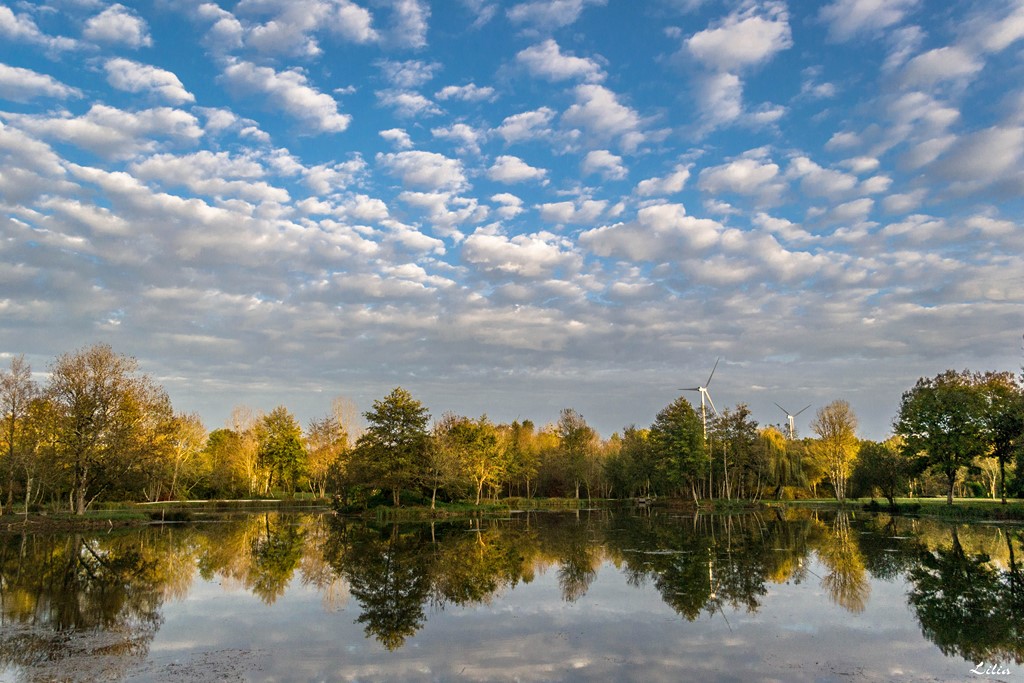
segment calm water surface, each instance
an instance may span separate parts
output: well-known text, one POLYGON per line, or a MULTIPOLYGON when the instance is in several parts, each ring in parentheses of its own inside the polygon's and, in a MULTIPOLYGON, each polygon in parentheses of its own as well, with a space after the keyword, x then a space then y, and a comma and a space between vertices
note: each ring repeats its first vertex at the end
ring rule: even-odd
POLYGON ((370 525, 325 514, 260 513, 101 534, 0 535, 0 680, 253 681, 390 680, 799 681, 1022 680, 1024 649, 1024 584, 1020 571, 1022 531, 1018 527, 950 525, 924 520, 807 511, 694 517, 666 512, 521 513, 500 521, 370 525))

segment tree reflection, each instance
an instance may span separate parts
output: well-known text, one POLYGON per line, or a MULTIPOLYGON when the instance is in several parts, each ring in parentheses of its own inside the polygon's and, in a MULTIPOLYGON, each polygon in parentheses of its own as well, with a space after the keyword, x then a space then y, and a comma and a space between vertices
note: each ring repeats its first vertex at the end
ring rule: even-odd
POLYGON ((132 663, 142 660, 162 622, 160 610, 168 584, 178 581, 174 564, 166 564, 168 539, 153 534, 150 544, 139 544, 132 538, 117 536, 101 538, 79 535, 0 535, 0 663, 22 668, 36 678, 51 680, 116 677, 132 663))
POLYGON ((924 635, 935 643, 945 655, 955 654, 974 662, 1012 660, 1019 664, 1024 662, 1024 634, 1021 629, 1021 617, 1024 613, 1024 592, 1012 538, 1007 536, 1009 560, 1007 570, 1001 570, 992 564, 988 555, 981 553, 968 555, 962 547, 957 529, 953 527, 951 545, 920 554, 920 564, 908 573, 913 586, 908 597, 916 613, 924 635))
POLYGON ((863 556, 856 541, 851 533, 849 513, 844 510, 837 513, 832 525, 831 533, 824 541, 818 551, 818 558, 829 571, 822 579, 821 584, 833 601, 850 612, 859 613, 863 611, 870 595, 870 584, 868 580, 863 556))
POLYGON ((247 587, 267 604, 271 604, 284 593, 292 575, 302 559, 304 544, 304 533, 300 527, 289 519, 280 515, 272 515, 264 513, 261 533, 251 540, 249 552, 251 560, 246 583, 247 587))
POLYGON ((422 543, 415 532, 401 533, 397 524, 384 529, 342 525, 335 543, 328 551, 333 565, 348 580, 350 594, 359 601, 362 611, 356 622, 365 625, 366 634, 375 638, 388 650, 395 650, 420 629, 425 621, 424 605, 430 593, 429 568, 429 555, 423 552, 422 543))

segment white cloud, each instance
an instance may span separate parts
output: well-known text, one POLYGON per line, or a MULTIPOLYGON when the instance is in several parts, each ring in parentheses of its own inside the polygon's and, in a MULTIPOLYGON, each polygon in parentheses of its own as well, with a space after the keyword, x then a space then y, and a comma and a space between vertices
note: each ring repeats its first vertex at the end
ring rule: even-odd
POLYGON ((490 179, 500 182, 509 183, 517 183, 527 181, 536 181, 543 180, 548 172, 544 169, 533 167, 518 157, 510 155, 502 155, 497 158, 492 166, 488 169, 487 174, 490 179))
POLYGON ((531 0, 514 5, 507 12, 507 16, 513 23, 528 24, 548 30, 569 25, 575 22, 587 4, 604 5, 607 0, 531 0))
POLYGON ((524 209, 522 207, 523 203, 522 199, 515 195, 508 193, 499 193, 491 196, 491 201, 502 205, 494 211, 501 217, 506 219, 510 219, 522 213, 524 209))
POLYGON ((441 67, 440 63, 432 62, 425 62, 421 60, 409 60, 403 61, 383 60, 377 63, 387 81, 395 88, 405 90, 416 88, 432 80, 441 67))
POLYGON ((143 92, 152 92, 160 96, 173 104, 182 104, 195 101, 194 95, 186 90, 177 76, 171 72, 152 66, 121 58, 114 58, 106 61, 104 67, 107 72, 107 79, 111 86, 120 90, 136 93, 143 92))
POLYGON ((921 188, 910 192, 890 195, 883 199, 882 206, 886 213, 893 214, 903 214, 908 213, 917 209, 922 205, 928 193, 927 189, 921 188))
POLYGON ((404 151, 396 153, 378 154, 376 158, 378 164, 400 179, 404 187, 410 189, 422 189, 439 191, 460 189, 466 185, 466 179, 461 162, 437 153, 422 151, 404 151))
POLYGON ((137 154, 157 149, 160 138, 181 144, 192 144, 203 136, 203 132, 194 116, 184 111, 163 107, 132 112, 128 112, 104 105, 94 104, 87 113, 79 117, 73 117, 67 114, 55 117, 24 115, 8 115, 9 119, 21 128, 42 136, 55 138, 67 142, 105 157, 116 158, 129 158, 137 154))
POLYGON ((393 0, 392 12, 393 16, 392 25, 388 33, 388 42, 408 48, 424 48, 427 44, 428 23, 430 15, 430 9, 425 2, 418 0, 393 0))
POLYGON ((575 224, 584 225, 592 223, 605 213, 609 203, 605 200, 578 199, 574 201, 569 201, 546 203, 539 205, 540 216, 545 221, 558 224, 575 224))
POLYGON ((556 113, 552 109, 545 107, 539 109, 509 116, 505 118, 496 131, 509 144, 550 137, 552 134, 551 123, 556 113))
POLYGON ((801 188, 807 195, 825 197, 834 200, 854 190, 858 182, 856 176, 839 171, 823 168, 805 156, 797 156, 790 160, 787 177, 800 179, 801 188))
POLYGON ((741 79, 736 75, 731 73, 713 73, 699 77, 697 86, 703 118, 707 124, 713 128, 725 125, 738 119, 743 112, 742 95, 743 91, 741 79))
POLYGON ((368 10, 348 0, 337 0, 332 13, 329 16, 329 26, 333 31, 355 43, 364 43, 375 42, 380 38, 379 34, 373 26, 373 16, 368 10))
POLYGON ((689 254, 703 252, 718 243, 723 228, 718 222, 707 219, 700 219, 689 216, 681 204, 660 204, 640 209, 634 221, 596 228, 582 233, 579 238, 580 244, 599 256, 659 262, 678 259, 689 254))
POLYGON ((488 271, 498 271, 527 278, 548 277, 558 268, 575 265, 578 258, 571 250, 571 245, 562 238, 547 232, 531 234, 522 234, 509 237, 484 231, 479 231, 466 238, 462 251, 463 259, 488 271))
POLYGON ((829 25, 829 36, 832 40, 841 42, 849 40, 860 34, 872 35, 901 22, 906 15, 917 7, 919 0, 838 0, 822 8, 819 17, 829 25))
POLYGON ((223 70, 223 77, 230 85, 243 91, 265 94, 275 103, 295 118, 312 125, 317 133, 341 132, 346 130, 352 117, 338 112, 337 103, 332 97, 313 88, 302 71, 295 69, 278 72, 269 67, 261 67, 249 62, 231 59, 223 70))
POLYGON ((643 197, 658 196, 666 196, 681 192, 690 176, 690 169, 688 165, 678 164, 673 172, 666 176, 646 179, 638 183, 636 187, 636 194, 643 197))
POLYGON ((11 9, 4 5, 0 5, 0 35, 11 40, 41 45, 54 52, 59 52, 78 48, 77 41, 64 37, 55 37, 43 34, 30 16, 23 14, 16 15, 11 9))
POLYGON ((770 160, 765 158, 760 150, 754 150, 747 155, 724 164, 703 169, 699 174, 698 186, 702 191, 714 195, 729 192, 745 195, 778 194, 785 190, 785 185, 781 182, 779 166, 770 160))
POLYGON ((685 41, 686 48, 693 57, 711 68, 722 71, 734 71, 763 63, 779 52, 793 46, 787 12, 784 5, 769 2, 763 7, 764 13, 759 13, 753 8, 731 14, 716 26, 697 33, 685 41))
POLYGON ((435 93, 436 98, 443 101, 451 99, 460 100, 470 102, 476 102, 493 100, 495 96, 495 92, 494 88, 487 86, 479 87, 473 83, 460 86, 448 85, 435 93))
POLYGON ((401 150, 410 149, 414 146, 409 135, 404 129, 394 128, 380 131, 378 135, 382 138, 389 141, 395 148, 401 150))
POLYGON ((865 173, 877 170, 880 166, 880 162, 877 158, 869 156, 859 156, 844 160, 841 164, 855 173, 865 173))
POLYGON ((1003 127, 997 126, 974 132, 959 139, 937 163, 938 169, 945 177, 968 184, 993 182, 1012 173, 1022 174, 1024 157, 1024 127, 1003 127))
POLYGON ((76 88, 65 85, 51 76, 23 68, 10 66, 0 63, 0 97, 14 102, 27 102, 38 97, 50 97, 59 99, 76 98, 82 96, 82 92, 76 88))
POLYGON ((480 144, 485 138, 484 133, 464 123, 456 123, 446 128, 432 128, 431 133, 434 138, 455 141, 457 150, 461 154, 470 153, 476 155, 480 155, 480 144))
POLYGON ((516 60, 525 67, 530 74, 551 81, 560 81, 578 78, 590 82, 597 82, 604 79, 604 74, 600 65, 594 60, 563 54, 555 41, 549 38, 541 43, 524 49, 516 55, 516 60))
POLYGON ((376 92, 377 98, 381 105, 393 109, 396 115, 405 118, 413 118, 419 116, 438 115, 442 113, 440 108, 433 102, 421 94, 410 91, 385 90, 376 92))
POLYGON ((255 202, 267 201, 281 203, 289 201, 290 197, 286 190, 272 186, 262 179, 267 174, 261 163, 249 156, 233 157, 225 152, 215 153, 203 151, 194 154, 179 156, 164 154, 152 156, 131 166, 132 173, 139 179, 150 181, 159 181, 164 187, 183 186, 195 193, 219 197, 236 197, 255 202))
POLYGON ((623 158, 606 150, 591 150, 585 157, 581 163, 581 171, 584 175, 599 174, 606 180, 622 180, 629 174, 623 163, 623 158))
POLYGON ((961 47, 951 46, 931 50, 915 57, 906 65, 902 77, 903 84, 912 87, 927 87, 942 81, 967 78, 979 72, 985 64, 980 58, 961 47))
POLYGON ((119 4, 114 4, 87 21, 83 30, 83 36, 92 41, 111 44, 122 44, 135 48, 150 46, 152 42, 146 22, 137 15, 134 11, 119 4))
POLYGON ((644 138, 641 131, 642 121, 635 110, 620 103, 615 93, 600 85, 592 84, 578 85, 575 90, 576 102, 567 109, 562 118, 566 124, 581 127, 597 141, 608 141, 618 138, 620 146, 627 152, 633 152, 644 138))

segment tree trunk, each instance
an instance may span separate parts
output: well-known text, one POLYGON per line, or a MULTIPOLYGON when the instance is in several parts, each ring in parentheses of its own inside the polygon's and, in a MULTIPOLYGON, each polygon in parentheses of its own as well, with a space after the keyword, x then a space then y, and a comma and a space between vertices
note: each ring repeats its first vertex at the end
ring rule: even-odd
POLYGON ((947 474, 948 481, 947 500, 947 505, 953 505, 953 498, 956 475, 955 471, 950 474, 947 474))
POLYGON ((1005 484, 1005 460, 1001 456, 998 460, 999 464, 1000 474, 1000 481, 999 485, 1001 496, 1001 500, 1002 504, 1006 505, 1005 484))

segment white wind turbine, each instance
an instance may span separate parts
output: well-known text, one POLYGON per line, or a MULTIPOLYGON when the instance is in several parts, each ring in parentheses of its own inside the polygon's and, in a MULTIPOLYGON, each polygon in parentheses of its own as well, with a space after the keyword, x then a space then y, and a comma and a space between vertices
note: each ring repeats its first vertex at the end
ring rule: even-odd
POLYGON ((793 440, 795 436, 795 418, 810 407, 810 404, 795 413, 792 414, 779 404, 775 402, 775 405, 787 415, 789 434, 789 439, 793 440))
POLYGON ((705 441, 707 437, 706 420, 707 415, 706 410, 706 404, 710 404, 712 410, 714 415, 718 415, 717 411, 709 393, 708 388, 715 371, 721 358, 717 359, 712 371, 705 385, 701 386, 679 389, 682 391, 699 391, 701 399, 701 414, 705 441))

